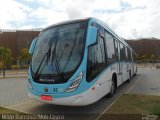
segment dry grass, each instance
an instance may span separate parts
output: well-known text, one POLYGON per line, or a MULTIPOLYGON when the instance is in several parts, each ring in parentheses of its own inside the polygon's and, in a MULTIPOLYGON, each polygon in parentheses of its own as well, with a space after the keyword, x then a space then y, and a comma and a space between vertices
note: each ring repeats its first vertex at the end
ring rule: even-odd
POLYGON ((142 119, 142 114, 160 115, 160 96, 143 95, 131 94, 125 94, 121 96, 114 105, 109 108, 107 112, 102 116, 100 120, 106 120, 104 119, 110 120, 108 119, 117 120, 122 120, 120 119, 127 120, 138 120, 142 119))
POLYGON ((0 114, 20 114, 22 113, 14 110, 13 110, 1 107, 0 108, 0 114))

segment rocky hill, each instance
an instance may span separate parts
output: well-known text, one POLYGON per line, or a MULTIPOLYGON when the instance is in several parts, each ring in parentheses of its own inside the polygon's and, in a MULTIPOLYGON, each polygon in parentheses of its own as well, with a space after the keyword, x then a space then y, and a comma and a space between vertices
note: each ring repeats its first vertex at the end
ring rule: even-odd
POLYGON ((134 49, 137 54, 141 56, 145 55, 149 56, 154 55, 156 59, 160 58, 160 39, 154 38, 140 38, 142 39, 130 40, 126 40, 127 43, 134 49))

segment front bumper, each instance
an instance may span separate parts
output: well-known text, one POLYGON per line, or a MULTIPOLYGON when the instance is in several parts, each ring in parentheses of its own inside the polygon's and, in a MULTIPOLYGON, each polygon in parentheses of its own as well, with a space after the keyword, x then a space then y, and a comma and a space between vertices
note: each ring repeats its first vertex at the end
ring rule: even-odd
POLYGON ((88 89, 88 90, 80 94, 79 94, 72 96, 66 97, 54 98, 54 94, 40 94, 38 95, 34 93, 36 92, 32 93, 30 92, 32 91, 28 91, 28 93, 29 97, 30 97, 36 100, 51 104, 59 105, 74 106, 83 106, 91 104, 97 101, 98 100, 97 97, 96 92, 91 90, 92 89, 88 89), (51 101, 41 100, 40 96, 42 95, 48 95, 52 96, 53 100, 51 101))

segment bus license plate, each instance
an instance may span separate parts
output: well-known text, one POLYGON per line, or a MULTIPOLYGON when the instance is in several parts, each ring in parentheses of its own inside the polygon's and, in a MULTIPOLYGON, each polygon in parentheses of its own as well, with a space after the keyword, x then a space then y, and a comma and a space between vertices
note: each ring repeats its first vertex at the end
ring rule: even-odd
POLYGON ((46 95, 41 95, 40 99, 43 100, 48 101, 52 101, 52 96, 46 95))

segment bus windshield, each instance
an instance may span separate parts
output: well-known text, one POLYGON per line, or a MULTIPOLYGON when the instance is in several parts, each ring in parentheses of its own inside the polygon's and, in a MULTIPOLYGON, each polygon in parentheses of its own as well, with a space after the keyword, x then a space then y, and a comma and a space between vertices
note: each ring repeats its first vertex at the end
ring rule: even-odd
POLYGON ((77 69, 80 64, 82 60, 84 50, 85 38, 86 29, 87 27, 86 22, 83 22, 79 23, 75 23, 63 25, 51 28, 44 31, 39 35, 37 43, 35 48, 34 53, 32 57, 32 61, 31 66, 33 74, 35 74, 39 76, 39 77, 44 76, 50 76, 48 77, 55 76, 61 74, 65 74, 69 72, 72 72, 77 69))

